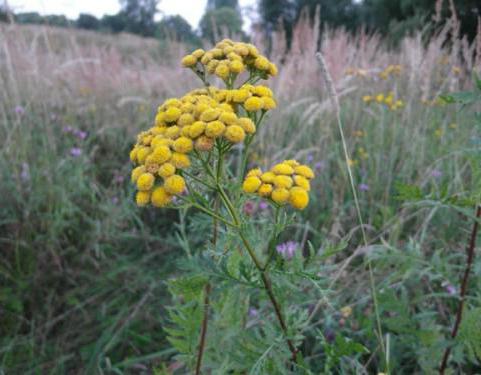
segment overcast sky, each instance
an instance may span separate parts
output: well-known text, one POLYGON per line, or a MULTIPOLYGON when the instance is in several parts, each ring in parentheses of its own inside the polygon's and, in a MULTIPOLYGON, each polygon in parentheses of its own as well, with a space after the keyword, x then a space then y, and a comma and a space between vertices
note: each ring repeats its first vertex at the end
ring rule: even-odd
MULTIPOLYGON (((16 12, 36 11, 42 14, 63 14, 72 19, 76 19, 79 13, 89 13, 99 17, 105 14, 114 14, 118 12, 120 7, 118 0, 7 0, 8 5, 16 12)), ((159 10, 165 15, 172 15, 179 14, 185 18, 194 28, 197 28, 199 21, 203 14, 207 0, 160 0, 159 10)), ((254 6, 257 0, 240 0, 239 2, 242 8, 245 9, 254 6)), ((247 17, 245 17, 245 26, 249 25, 247 17)), ((1 3, 5 0, 0 0, 1 3)))

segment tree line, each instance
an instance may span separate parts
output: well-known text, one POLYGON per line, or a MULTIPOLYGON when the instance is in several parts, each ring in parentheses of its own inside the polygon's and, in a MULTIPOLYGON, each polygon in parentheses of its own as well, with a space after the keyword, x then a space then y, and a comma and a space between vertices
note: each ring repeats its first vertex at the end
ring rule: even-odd
MULTIPOLYGON (((285 30, 288 40, 295 24, 303 14, 313 18, 318 10, 321 16, 321 26, 342 27, 353 32, 363 28, 368 32, 376 32, 394 39, 400 39, 412 31, 424 28, 431 21, 437 5, 442 20, 450 17, 453 4, 461 25, 461 34, 472 40, 476 34, 479 20, 481 16, 481 0, 323 0, 257 0, 259 16, 255 26, 269 33, 281 27, 285 30)), ((208 0, 204 14, 196 31, 181 15, 164 16, 160 21, 156 21, 156 16, 159 12, 159 0, 120 0, 121 10, 116 14, 98 18, 90 14, 80 14, 76 20, 71 20, 63 15, 41 15, 36 12, 14 14, 0 7, 0 21, 13 21, 22 24, 46 24, 55 26, 70 27, 114 33, 127 32, 164 39, 175 38, 197 45, 202 37, 213 40, 218 32, 241 35, 243 22, 241 9, 238 0, 208 0)))

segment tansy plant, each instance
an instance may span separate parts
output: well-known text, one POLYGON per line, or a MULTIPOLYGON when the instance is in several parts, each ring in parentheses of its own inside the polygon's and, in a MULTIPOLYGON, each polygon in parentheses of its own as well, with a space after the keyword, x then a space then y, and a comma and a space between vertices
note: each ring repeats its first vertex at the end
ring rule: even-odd
MULTIPOLYGON (((298 361, 299 333, 290 327, 282 303, 270 274, 282 265, 282 257, 276 251, 280 236, 292 217, 291 209, 304 210, 309 202, 310 181, 315 177, 312 169, 294 160, 286 160, 276 164, 264 172, 258 168, 247 171, 249 148, 261 126, 267 112, 276 108, 273 92, 267 87, 256 83, 276 75, 278 69, 252 45, 224 39, 209 51, 199 49, 182 58, 182 65, 196 74, 202 81, 203 87, 189 92, 182 97, 169 99, 159 106, 153 127, 140 133, 129 157, 136 166, 132 172, 132 181, 137 188, 136 201, 138 205, 180 209, 182 215, 191 208, 211 217, 212 234, 207 248, 193 255, 188 251, 191 266, 186 267, 186 275, 168 283, 177 305, 170 310, 170 321, 173 326, 166 329, 183 365, 199 374, 203 366, 234 368, 226 358, 215 357, 214 350, 208 355, 208 347, 214 348, 217 343, 209 342, 208 326, 211 319, 217 330, 222 330, 228 323, 212 316, 217 312, 224 315, 227 304, 225 292, 216 281, 220 264, 224 264, 224 277, 241 288, 236 292, 238 297, 249 288, 259 289, 270 302, 271 308, 265 313, 276 318, 275 331, 282 343, 276 342, 277 352, 287 354, 278 366, 288 369, 298 361), (271 214, 265 225, 260 225, 242 209, 248 199, 257 199, 256 195, 269 204, 271 214), (212 79, 223 82, 224 88, 215 87, 210 83, 212 79), (256 238, 252 233, 260 229, 263 233, 256 238)), ((238 312, 246 310, 257 298, 248 293, 237 304, 238 312)), ((239 315, 239 323, 246 327, 245 316, 239 315)), ((239 343, 244 342, 239 332, 239 343)))

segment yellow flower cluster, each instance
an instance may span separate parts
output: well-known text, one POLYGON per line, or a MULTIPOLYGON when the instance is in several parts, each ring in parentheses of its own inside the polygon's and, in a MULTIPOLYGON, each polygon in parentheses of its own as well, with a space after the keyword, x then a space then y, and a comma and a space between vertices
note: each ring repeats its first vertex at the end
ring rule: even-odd
POLYGON ((224 102, 232 105, 241 104, 247 112, 256 112, 260 110, 265 111, 275 109, 277 104, 273 97, 273 93, 271 89, 261 85, 255 86, 247 84, 238 89, 228 90, 219 90, 214 94, 214 98, 220 102, 224 102))
POLYGON ((390 65, 384 69, 380 74, 379 72, 379 77, 385 80, 386 80, 392 75, 400 75, 402 71, 402 65, 390 65))
POLYGON ((207 89, 199 89, 191 92, 179 99, 168 99, 159 107, 155 120, 155 126, 148 130, 139 134, 136 144, 130 154, 131 160, 138 165, 132 172, 132 182, 136 184, 138 189, 136 200, 139 207, 151 203, 155 206, 162 207, 171 202, 172 196, 183 192, 185 188, 185 181, 177 172, 192 165, 188 154, 195 149, 199 151, 209 151, 213 148, 215 140, 222 137, 232 143, 238 143, 243 141, 246 135, 254 133, 256 128, 252 120, 246 117, 238 117, 234 112, 232 106, 226 103, 220 103, 212 97, 207 89))
POLYGON ((281 205, 288 203, 296 209, 303 210, 309 203, 310 180, 315 177, 313 171, 307 165, 302 165, 294 160, 287 160, 274 166, 268 171, 264 173, 258 168, 250 170, 247 174, 242 186, 245 193, 254 193, 262 197, 269 198, 276 203, 281 205))
POLYGON ((251 73, 259 74, 262 78, 266 79, 270 76, 275 76, 278 72, 277 67, 264 56, 260 54, 256 47, 251 44, 239 42, 234 42, 229 39, 225 39, 215 45, 213 49, 206 51, 199 49, 186 56, 182 60, 182 66, 195 69, 199 66, 203 66, 205 71, 210 74, 214 74, 225 81, 242 73, 247 70, 251 73))
POLYGON ((376 95, 366 95, 362 97, 363 102, 367 104, 374 102, 386 105, 389 109, 394 111, 403 107, 404 107, 404 104, 402 100, 395 100, 394 97, 394 93, 390 91, 387 95, 380 93, 376 95))

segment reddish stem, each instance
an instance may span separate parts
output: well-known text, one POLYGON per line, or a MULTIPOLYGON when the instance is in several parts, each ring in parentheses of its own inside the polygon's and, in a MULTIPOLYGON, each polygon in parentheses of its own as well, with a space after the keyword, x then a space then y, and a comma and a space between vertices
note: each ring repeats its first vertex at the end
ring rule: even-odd
MULTIPOLYGON (((463 309, 464 309, 465 296, 467 292, 468 284, 469 277, 472 266, 474 259, 475 252, 476 240, 478 229, 478 223, 481 216, 481 205, 478 205, 476 212, 476 218, 472 228, 470 240, 468 246, 466 250, 467 254, 467 260, 463 278, 461 282, 460 296, 456 318, 451 334, 452 339, 456 338, 460 325, 462 318, 463 309)), ((445 350, 439 372, 440 375, 443 375, 446 369, 451 350, 450 346, 445 350)))

